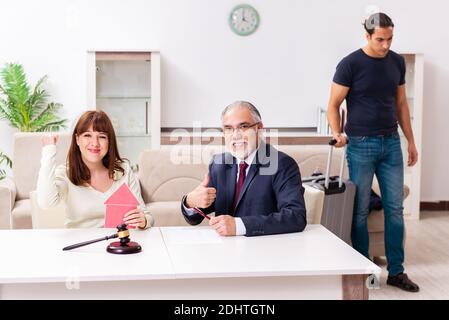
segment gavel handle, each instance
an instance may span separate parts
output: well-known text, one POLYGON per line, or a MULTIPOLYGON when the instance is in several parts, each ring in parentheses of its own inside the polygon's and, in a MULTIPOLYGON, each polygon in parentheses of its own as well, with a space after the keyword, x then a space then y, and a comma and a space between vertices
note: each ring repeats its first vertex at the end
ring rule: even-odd
POLYGON ((100 238, 76 244, 68 246, 63 248, 64 251, 69 250, 70 250, 81 247, 87 245, 97 242, 98 242, 115 238, 119 237, 118 236, 118 234, 112 234, 114 235, 107 236, 100 238))

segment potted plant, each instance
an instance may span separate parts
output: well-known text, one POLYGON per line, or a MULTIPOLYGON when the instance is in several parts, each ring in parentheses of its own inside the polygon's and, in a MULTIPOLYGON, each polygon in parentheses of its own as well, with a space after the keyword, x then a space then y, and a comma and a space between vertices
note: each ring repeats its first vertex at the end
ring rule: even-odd
POLYGON ((0 73, 1 80, 0 89, 0 118, 8 121, 11 126, 16 128, 23 132, 57 131, 66 126, 66 119, 60 119, 57 115, 57 111, 63 106, 59 103, 47 102, 49 95, 42 87, 48 76, 45 76, 38 80, 33 89, 28 85, 23 67, 19 64, 15 63, 7 63, 0 73))

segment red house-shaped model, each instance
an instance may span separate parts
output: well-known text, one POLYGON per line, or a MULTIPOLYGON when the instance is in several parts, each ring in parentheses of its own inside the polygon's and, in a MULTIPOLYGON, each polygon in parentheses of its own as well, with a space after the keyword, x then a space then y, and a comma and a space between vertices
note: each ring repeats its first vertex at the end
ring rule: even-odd
POLYGON ((105 202, 106 207, 105 224, 104 223, 105 228, 114 228, 118 225, 124 223, 123 220, 125 214, 131 210, 136 208, 140 204, 139 202, 129 188, 126 183, 123 183, 105 202))

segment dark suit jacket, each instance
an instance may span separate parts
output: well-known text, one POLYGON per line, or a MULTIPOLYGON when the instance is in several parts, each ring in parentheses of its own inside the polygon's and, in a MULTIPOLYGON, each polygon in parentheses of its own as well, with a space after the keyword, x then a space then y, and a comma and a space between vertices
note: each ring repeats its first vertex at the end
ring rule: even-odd
MULTIPOLYGON (((210 182, 209 186, 217 189, 217 197, 210 207, 201 209, 207 214, 215 212, 216 216, 226 214, 241 218, 246 228, 246 236, 252 236, 296 232, 303 231, 306 225, 306 211, 303 195, 305 190, 302 186, 299 168, 294 159, 276 149, 268 144, 262 143, 259 148, 253 162, 250 167, 234 213, 232 211, 233 198, 237 177, 237 160, 229 153, 215 155, 209 167, 210 182)), ((181 207, 184 217, 189 224, 194 225, 201 223, 204 218, 199 214, 187 215, 182 205, 181 207)))

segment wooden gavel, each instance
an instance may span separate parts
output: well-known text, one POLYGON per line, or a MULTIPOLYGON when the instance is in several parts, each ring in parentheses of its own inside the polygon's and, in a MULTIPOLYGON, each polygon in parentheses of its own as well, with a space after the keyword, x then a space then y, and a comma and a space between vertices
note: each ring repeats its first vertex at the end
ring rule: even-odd
POLYGON ((142 249, 138 243, 130 241, 129 235, 130 235, 129 231, 127 228, 126 224, 121 224, 117 226, 117 233, 111 235, 96 239, 83 242, 65 247, 62 249, 65 251, 70 250, 84 246, 94 243, 115 238, 119 238, 121 240, 118 242, 114 242, 108 245, 107 251, 111 253, 122 254, 136 253, 141 251, 142 249))

